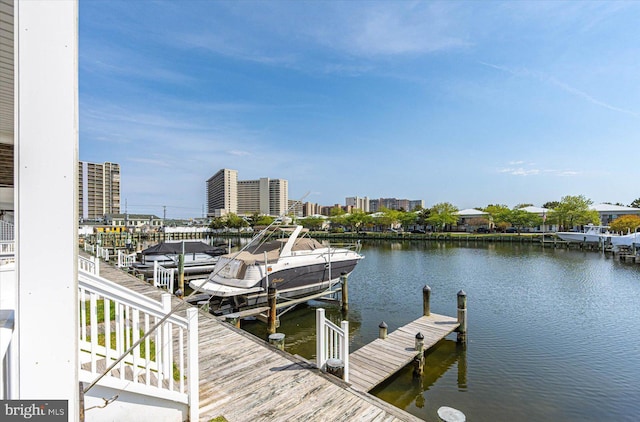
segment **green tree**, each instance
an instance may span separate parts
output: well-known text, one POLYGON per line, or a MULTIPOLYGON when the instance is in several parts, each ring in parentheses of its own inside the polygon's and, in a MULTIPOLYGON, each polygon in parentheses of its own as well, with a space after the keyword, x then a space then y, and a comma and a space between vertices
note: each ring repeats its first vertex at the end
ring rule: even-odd
POLYGON ((610 223, 610 229, 615 232, 620 232, 624 233, 631 232, 635 232, 640 226, 640 216, 634 215, 623 215, 610 223))
POLYGON ((248 224, 243 218, 234 213, 228 213, 224 218, 225 226, 229 228, 238 229, 242 227, 246 227, 248 224))
POLYGON ((321 217, 317 217, 311 216, 300 220, 302 226, 311 230, 321 230, 323 225, 325 221, 325 219, 321 217))
POLYGON ((367 214, 363 211, 359 209, 354 209, 351 213, 345 216, 345 225, 353 231, 359 232, 361 228, 364 224, 367 218, 367 214))
POLYGON ((561 203, 558 201, 551 201, 544 203, 541 208, 554 209, 561 203))
POLYGON ((632 203, 628 206, 635 208, 640 208, 640 198, 638 198, 631 202, 632 203))
POLYGON ((382 207, 380 211, 382 212, 382 216, 378 217, 378 223, 382 225, 385 231, 392 228, 393 225, 400 222, 400 218, 401 212, 397 210, 393 210, 382 207))
POLYGON ((337 227, 341 226, 345 226, 347 225, 346 218, 346 213, 341 207, 337 206, 334 206, 330 211, 330 219, 332 226, 337 227))
POLYGON ((508 206, 501 204, 490 204, 482 210, 489 214, 490 219, 497 228, 504 229, 509 226, 508 219, 511 212, 508 206))
POLYGON ((517 208, 519 209, 513 209, 508 215, 506 221, 516 228, 519 235, 524 227, 534 227, 542 224, 542 218, 536 214, 528 212, 524 210, 517 208))
POLYGON ((430 216, 428 219, 429 223, 437 230, 438 229, 444 231, 447 225, 455 224, 458 220, 458 216, 456 213, 458 212, 458 208, 447 202, 439 203, 430 208, 430 216))
POLYGON ((418 217, 416 213, 414 212, 401 212, 399 219, 400 223, 405 231, 407 231, 409 227, 416 224, 418 217))
POLYGON ((221 229, 225 227, 225 222, 223 218, 219 217, 213 217, 208 227, 214 230, 218 230, 221 229))
POLYGON ((582 195, 574 196, 569 195, 562 198, 557 207, 553 208, 554 212, 549 214, 549 221, 562 227, 568 229, 578 225, 593 224, 600 224, 600 220, 598 212, 594 210, 590 210, 589 207, 593 202, 582 195))
POLYGON ((519 209, 532 206, 534 205, 530 203, 520 203, 522 204, 518 204, 513 208, 515 209, 519 209))
POLYGON ((425 230, 426 231, 428 224, 429 226, 429 222, 428 220, 430 216, 430 210, 428 209, 422 209, 418 211, 417 216, 416 223, 423 226, 425 230))

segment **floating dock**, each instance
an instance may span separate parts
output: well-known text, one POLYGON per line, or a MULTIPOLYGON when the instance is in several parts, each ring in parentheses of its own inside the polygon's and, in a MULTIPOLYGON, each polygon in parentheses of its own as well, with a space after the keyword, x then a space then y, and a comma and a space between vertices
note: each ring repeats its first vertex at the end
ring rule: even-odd
POLYGON ((369 391, 409 364, 419 353, 415 346, 416 336, 420 332, 424 338, 423 350, 427 350, 453 332, 457 330, 460 325, 457 318, 434 314, 423 316, 395 330, 384 339, 379 338, 357 350, 349 355, 349 381, 355 389, 365 392, 369 391))

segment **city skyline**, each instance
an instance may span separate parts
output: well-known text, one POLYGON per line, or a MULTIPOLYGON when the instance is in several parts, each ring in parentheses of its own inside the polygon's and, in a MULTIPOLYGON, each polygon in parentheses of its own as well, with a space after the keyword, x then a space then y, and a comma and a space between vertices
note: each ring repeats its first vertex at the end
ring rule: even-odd
POLYGON ((79 38, 80 161, 121 163, 121 211, 158 214, 166 205, 168 217, 195 217, 206 211, 205 181, 218 168, 235 168, 250 181, 272 173, 289 181, 289 197, 323 205, 341 204, 351 196, 421 198, 427 207, 446 201, 462 209, 498 203, 512 207, 520 203, 542 204, 569 195, 583 195, 595 202, 630 203, 640 195, 634 184, 640 177, 640 166, 632 164, 639 140, 640 94, 640 51, 634 42, 640 4, 625 2, 369 2, 365 3, 335 2, 141 2, 83 2, 80 7, 79 38))

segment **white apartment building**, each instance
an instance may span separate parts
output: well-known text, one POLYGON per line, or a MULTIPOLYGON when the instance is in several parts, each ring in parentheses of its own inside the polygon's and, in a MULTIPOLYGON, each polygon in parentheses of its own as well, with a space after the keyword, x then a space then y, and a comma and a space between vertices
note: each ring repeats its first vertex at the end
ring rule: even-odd
POLYGON ((78 183, 79 217, 84 220, 88 219, 93 220, 101 219, 107 214, 116 214, 120 213, 120 168, 119 164, 109 162, 101 163, 93 163, 80 161, 78 168, 78 183))

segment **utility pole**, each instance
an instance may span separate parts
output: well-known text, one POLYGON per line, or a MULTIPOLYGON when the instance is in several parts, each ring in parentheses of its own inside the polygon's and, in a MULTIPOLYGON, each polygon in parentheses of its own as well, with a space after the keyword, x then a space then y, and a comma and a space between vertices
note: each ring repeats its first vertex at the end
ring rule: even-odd
POLYGON ((166 221, 165 223, 166 217, 166 207, 167 206, 163 205, 163 242, 166 240, 166 221))

